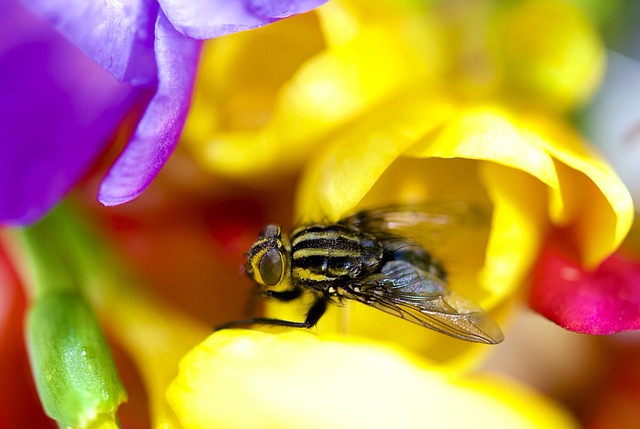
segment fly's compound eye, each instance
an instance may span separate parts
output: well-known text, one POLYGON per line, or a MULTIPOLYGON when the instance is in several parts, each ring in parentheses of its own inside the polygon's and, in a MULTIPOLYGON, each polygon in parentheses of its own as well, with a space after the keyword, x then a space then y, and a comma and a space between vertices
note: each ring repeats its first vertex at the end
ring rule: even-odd
POLYGON ((258 268, 263 283, 267 286, 273 286, 279 283, 283 274, 283 263, 282 256, 278 249, 272 248, 264 253, 260 260, 258 268))

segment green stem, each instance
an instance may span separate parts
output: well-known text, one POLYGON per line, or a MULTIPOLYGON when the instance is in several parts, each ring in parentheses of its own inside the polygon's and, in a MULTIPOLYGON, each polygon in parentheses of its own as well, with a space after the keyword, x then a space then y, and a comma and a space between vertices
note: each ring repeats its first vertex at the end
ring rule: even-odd
POLYGON ((97 263, 95 255, 91 255, 95 245, 88 240, 78 240, 73 224, 80 222, 67 207, 55 209, 46 219, 38 224, 20 231, 17 236, 23 250, 23 276, 32 296, 27 318, 26 336, 32 370, 40 398, 47 414, 64 426, 78 428, 89 427, 99 420, 111 419, 120 404, 126 400, 126 393, 116 370, 108 345, 92 310, 85 300, 83 294, 87 285, 99 277, 105 270, 93 271, 87 266, 97 263))
POLYGON ((52 214, 36 225, 19 230, 18 233, 24 252, 27 274, 32 277, 26 282, 34 300, 46 293, 59 292, 78 292, 78 273, 73 268, 73 264, 70 264, 64 251, 64 244, 61 239, 60 234, 55 231, 55 215, 52 214))

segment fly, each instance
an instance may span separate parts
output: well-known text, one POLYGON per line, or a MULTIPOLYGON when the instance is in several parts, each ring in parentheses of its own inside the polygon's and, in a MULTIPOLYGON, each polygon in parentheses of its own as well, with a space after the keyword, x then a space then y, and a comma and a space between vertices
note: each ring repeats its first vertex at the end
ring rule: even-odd
POLYGON ((374 210, 361 211, 332 224, 314 224, 298 227, 289 236, 283 233, 280 226, 271 224, 264 228, 250 250, 245 268, 249 277, 256 282, 262 296, 285 302, 294 300, 304 293, 311 293, 314 299, 304 321, 300 322, 261 317, 227 323, 217 329, 253 324, 306 328, 315 326, 324 313, 328 304, 351 300, 373 307, 403 319, 462 340, 491 344, 497 344, 503 340, 503 334, 497 324, 475 303, 449 290, 446 269, 423 246, 408 238, 408 234, 419 232, 419 236, 436 243, 455 229, 476 223, 482 216, 476 208, 459 201, 447 202, 442 201, 408 206, 391 206, 374 210))

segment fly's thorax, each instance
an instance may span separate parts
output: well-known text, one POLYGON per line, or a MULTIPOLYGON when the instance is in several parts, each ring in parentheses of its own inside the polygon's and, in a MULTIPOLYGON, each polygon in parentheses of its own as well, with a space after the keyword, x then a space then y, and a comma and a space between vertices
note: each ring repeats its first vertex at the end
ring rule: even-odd
POLYGON ((280 225, 269 224, 260 233, 257 240, 251 247, 249 251, 246 266, 246 271, 251 279, 262 285, 269 286, 276 286, 288 278, 291 265, 291 259, 288 244, 287 237, 282 234, 280 225))
POLYGON ((372 273, 379 269, 383 253, 382 245, 372 236, 354 229, 338 224, 333 225, 312 225, 298 228, 293 233, 291 239, 291 261, 293 282, 310 285, 321 283, 327 283, 358 278, 359 276, 372 273))

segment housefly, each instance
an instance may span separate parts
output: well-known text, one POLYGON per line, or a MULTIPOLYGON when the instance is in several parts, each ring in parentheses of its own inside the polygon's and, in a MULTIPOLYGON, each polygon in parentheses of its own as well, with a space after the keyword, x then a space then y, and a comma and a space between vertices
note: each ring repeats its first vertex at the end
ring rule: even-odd
POLYGON ((248 276, 256 282, 260 294, 266 298, 287 302, 298 298, 304 293, 312 294, 314 300, 303 322, 261 317, 227 323, 217 329, 253 324, 259 324, 303 328, 314 327, 325 311, 328 304, 352 300, 370 306, 408 321, 460 339, 479 343, 496 344, 503 340, 503 335, 497 324, 478 305, 449 290, 446 269, 425 247, 407 237, 412 236, 423 238, 435 244, 459 228, 475 224, 483 217, 482 212, 473 206, 459 201, 440 201, 414 205, 394 206, 357 212, 334 223, 319 223, 300 226, 289 235, 284 234, 280 226, 272 224, 266 226, 250 249, 245 267, 248 276))

